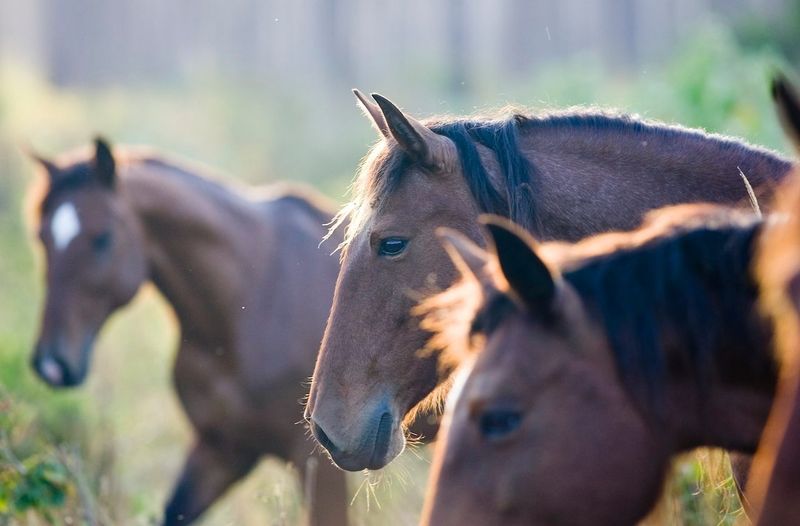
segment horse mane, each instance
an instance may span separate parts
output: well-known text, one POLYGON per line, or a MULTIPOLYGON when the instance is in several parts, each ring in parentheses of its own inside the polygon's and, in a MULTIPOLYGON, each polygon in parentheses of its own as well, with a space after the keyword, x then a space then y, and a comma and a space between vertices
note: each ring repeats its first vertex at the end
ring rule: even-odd
MULTIPOLYGON (((602 234, 573 245, 550 243, 542 245, 540 253, 546 261, 556 264, 566 282, 575 289, 590 314, 602 327, 614 356, 620 378, 631 391, 651 402, 657 401, 663 388, 666 373, 678 371, 693 377, 703 389, 720 376, 728 379, 757 374, 771 374, 773 365, 770 356, 760 351, 767 336, 756 312, 757 285, 749 271, 763 223, 755 214, 715 205, 679 205, 652 213, 640 229, 626 233, 602 234), (664 340, 680 343, 677 351, 665 348, 664 340), (714 354, 724 347, 725 357, 714 354)), ((483 338, 510 313, 519 309, 513 299, 501 290, 482 289, 474 278, 466 277, 456 286, 425 301, 419 308, 424 328, 434 333, 428 346, 444 351, 443 361, 451 367, 482 346, 473 343, 483 338)), ((494 262, 490 273, 498 273, 494 262)))
POLYGON ((739 378, 749 371, 758 374, 770 371, 771 363, 760 349, 764 349, 763 329, 758 316, 754 322, 758 289, 750 271, 762 222, 754 217, 748 219, 734 216, 729 224, 713 224, 698 226, 677 232, 636 249, 624 249, 591 259, 587 263, 565 273, 564 277, 576 290, 593 315, 601 322, 614 355, 620 377, 633 390, 646 397, 651 402, 658 399, 667 370, 681 370, 694 378, 699 386, 705 387, 718 376, 739 378), (668 335, 671 340, 680 342, 671 356, 666 350, 668 335), (724 370, 724 364, 739 364, 739 369, 724 370), (715 356, 723 348, 726 356, 715 356))
MULTIPOLYGON (((212 192, 231 194, 237 193, 236 184, 222 184, 216 180, 220 178, 210 169, 187 160, 174 158, 160 153, 148 147, 138 147, 116 146, 113 151, 118 172, 127 167, 137 164, 167 170, 212 192)), ((52 181, 45 175, 40 177, 44 184, 36 186, 32 189, 33 198, 38 202, 40 215, 48 212, 57 198, 65 193, 98 184, 92 176, 93 151, 86 147, 81 147, 57 156, 56 163, 60 171, 60 176, 52 181)))
POLYGON ((310 187, 300 183, 277 182, 254 187, 247 186, 235 179, 222 182, 221 177, 212 170, 200 164, 185 160, 168 157, 162 154, 155 155, 151 153, 147 155, 138 155, 132 159, 147 165, 169 170, 188 181, 195 186, 205 189, 208 194, 216 195, 223 200, 242 199, 259 207, 280 202, 300 209, 322 225, 329 223, 334 215, 335 206, 331 201, 310 187))
MULTIPOLYGON (((126 168, 137 165, 167 171, 208 195, 215 196, 219 202, 239 207, 244 201, 260 205, 281 201, 301 209, 321 225, 329 223, 334 213, 334 204, 312 189, 300 184, 275 183, 254 188, 247 187, 235 181, 225 181, 213 170, 201 164, 161 153, 146 147, 115 147, 114 154, 120 173, 126 168)), ((62 174, 52 182, 45 174, 38 179, 45 183, 34 185, 29 194, 30 203, 38 203, 38 218, 49 212, 58 198, 65 193, 99 184, 92 176, 92 152, 87 148, 80 148, 58 156, 57 162, 62 174)))
POLYGON ((312 188, 302 184, 294 183, 278 182, 256 188, 251 195, 261 203, 266 204, 276 202, 282 202, 300 209, 310 216, 321 225, 327 225, 332 219, 336 210, 333 202, 312 188))
MULTIPOLYGON (((532 184, 535 179, 535 168, 521 151, 518 141, 518 132, 525 117, 518 112, 502 117, 455 118, 451 117, 433 118, 423 121, 431 130, 450 139, 456 146, 465 180, 475 201, 482 212, 508 217, 527 228, 534 229, 538 224, 534 208, 532 184), (493 185, 479 155, 477 143, 489 149, 496 155, 502 171, 503 188, 499 190, 493 185)), ((370 211, 377 208, 396 188, 413 162, 394 140, 382 140, 373 146, 362 161, 355 181, 352 187, 353 199, 338 212, 329 231, 329 235, 349 219, 350 221, 340 248, 344 248, 361 228, 370 211)))
MULTIPOLYGON (((698 144, 735 156, 742 154, 754 155, 754 162, 774 162, 790 165, 782 156, 772 150, 751 145, 735 138, 670 124, 644 119, 637 115, 590 107, 574 107, 563 110, 532 113, 520 108, 507 107, 497 112, 468 117, 436 117, 422 121, 431 130, 452 140, 456 146, 465 180, 481 213, 490 213, 508 218, 534 234, 541 233, 534 197, 539 180, 536 160, 525 155, 520 146, 520 133, 528 132, 554 131, 570 135, 582 132, 610 131, 622 135, 634 135, 643 139, 675 139, 676 148, 681 149, 688 144, 698 144), (478 145, 488 148, 496 157, 501 169, 501 188, 495 188, 478 153, 478 145)), ((349 221, 341 248, 345 247, 362 228, 365 220, 396 189, 412 162, 396 141, 380 139, 370 150, 361 163, 351 190, 352 198, 337 214, 331 225, 330 233, 349 221)))

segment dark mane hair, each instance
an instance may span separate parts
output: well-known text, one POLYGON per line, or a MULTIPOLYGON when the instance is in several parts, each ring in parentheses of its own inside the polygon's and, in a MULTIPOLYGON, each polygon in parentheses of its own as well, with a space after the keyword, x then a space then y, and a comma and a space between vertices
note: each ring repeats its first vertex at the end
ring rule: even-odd
MULTIPOLYGON (((767 348, 772 334, 757 307, 758 286, 751 272, 758 238, 765 222, 752 213, 709 205, 682 205, 658 211, 638 231, 598 235, 576 244, 548 243, 540 248, 546 259, 550 248, 554 248, 563 279, 574 288, 591 315, 602 327, 614 356, 620 378, 636 398, 649 405, 660 402, 666 376, 670 373, 691 378, 705 391, 718 379, 734 381, 756 377, 765 382, 774 381, 775 365, 770 353, 760 351, 767 348)), ((450 367, 468 355, 473 337, 489 334, 510 313, 519 309, 506 293, 494 291, 482 299, 479 284, 465 278, 461 283, 423 303, 419 313, 426 316, 422 326, 433 332, 432 347, 445 350, 444 360, 450 367)))
POLYGON ((727 224, 705 225, 679 231, 638 248, 620 250, 592 259, 562 276, 574 287, 585 304, 602 325, 614 354, 620 376, 628 387, 651 402, 658 401, 667 371, 682 373, 693 378, 702 389, 720 377, 736 381, 746 375, 762 376, 772 374, 774 365, 767 353, 760 353, 768 339, 766 325, 757 310, 758 287, 750 271, 763 222, 755 217, 749 220, 739 217, 727 224), (716 355, 724 349, 725 356, 716 355))
MULTIPOLYGON (((516 113, 503 118, 447 119, 430 119, 423 122, 434 132, 450 139, 456 146, 466 182, 472 195, 481 211, 510 218, 535 232, 538 225, 533 197, 533 184, 535 180, 535 166, 523 155, 518 143, 519 129, 528 118, 516 113), (477 144, 490 149, 496 156, 502 170, 504 188, 500 191, 493 186, 485 167, 481 161, 477 144)), ((372 148, 362 163, 352 189, 354 196, 353 200, 342 208, 331 223, 329 236, 338 228, 349 221, 343 244, 348 244, 355 232, 360 228, 367 209, 378 208, 385 198, 395 190, 412 163, 408 155, 393 141, 389 141, 381 148, 380 143, 372 148)))
MULTIPOLYGON (((543 112, 533 115, 524 114, 520 111, 505 111, 503 116, 480 116, 472 118, 436 118, 422 121, 434 132, 450 139, 456 145, 465 180, 480 211, 508 218, 535 235, 542 233, 534 198, 540 179, 535 159, 528 158, 520 148, 519 137, 522 132, 541 130, 556 130, 571 134, 586 131, 610 130, 620 134, 679 139, 673 147, 681 150, 686 144, 702 142, 708 148, 736 156, 745 153, 762 155, 752 156, 752 163, 779 163, 783 170, 788 170, 791 164, 774 151, 747 144, 737 139, 674 125, 645 120, 637 116, 592 108, 573 108, 563 111, 543 112), (501 189, 494 186, 480 158, 477 144, 491 150, 496 157, 502 172, 501 189)), ((353 200, 339 211, 331 227, 332 231, 351 219, 343 244, 347 244, 361 227, 367 208, 378 208, 383 200, 395 190, 412 162, 403 150, 390 139, 373 147, 363 162, 353 186, 353 200)), ((740 168, 746 174, 750 167, 745 164, 740 168)))
MULTIPOLYGON (((538 225, 533 199, 533 184, 536 179, 536 168, 521 152, 518 142, 518 134, 520 127, 530 120, 521 114, 515 114, 505 119, 481 121, 477 120, 459 120, 430 126, 431 130, 450 139, 456 145, 466 181, 472 195, 481 211, 506 217, 534 233, 538 225), (476 143, 488 148, 496 155, 502 171, 504 187, 501 192, 494 188, 479 155, 476 143)), ((394 177, 399 178, 400 174, 394 173, 394 177)))

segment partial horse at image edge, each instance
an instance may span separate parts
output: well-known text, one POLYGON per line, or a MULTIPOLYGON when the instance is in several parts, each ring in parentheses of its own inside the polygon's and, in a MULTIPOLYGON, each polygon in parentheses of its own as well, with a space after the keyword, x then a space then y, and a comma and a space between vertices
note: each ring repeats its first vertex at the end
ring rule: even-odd
MULTIPOLYGON (((800 168, 796 168, 791 177, 776 195, 778 220, 762 241, 756 270, 764 292, 762 299, 764 309, 775 324, 778 360, 782 363, 775 403, 754 462, 752 479, 748 486, 748 494, 755 510, 755 523, 760 526, 775 526, 800 523, 800 168)), ((800 151, 800 97, 791 82, 779 74, 773 81, 773 97, 784 128, 797 150, 800 151)))

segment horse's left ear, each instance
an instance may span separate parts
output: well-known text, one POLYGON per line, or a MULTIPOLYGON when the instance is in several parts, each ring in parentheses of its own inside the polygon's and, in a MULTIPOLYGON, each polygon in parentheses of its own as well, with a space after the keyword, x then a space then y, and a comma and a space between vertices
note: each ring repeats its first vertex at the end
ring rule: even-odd
POLYGON ((116 163, 109 143, 103 137, 96 137, 94 141, 95 147, 94 169, 97 177, 101 183, 110 188, 114 187, 116 176, 116 163))
POLYGON ((442 171, 447 164, 449 156, 455 152, 455 145, 447 138, 437 134, 412 117, 405 114, 395 105, 386 98, 374 92, 371 96, 376 102, 382 113, 385 122, 390 134, 407 154, 416 162, 433 171, 442 171))
POLYGON ((771 90, 773 99, 783 128, 792 141, 796 149, 800 150, 800 99, 796 90, 790 81, 781 73, 777 73, 772 80, 771 90))
POLYGON ((526 232, 506 219, 489 215, 483 215, 479 220, 487 227, 495 249, 501 270, 513 293, 528 307, 535 309, 548 308, 556 297, 558 273, 549 268, 536 252, 536 244, 532 237, 526 232))

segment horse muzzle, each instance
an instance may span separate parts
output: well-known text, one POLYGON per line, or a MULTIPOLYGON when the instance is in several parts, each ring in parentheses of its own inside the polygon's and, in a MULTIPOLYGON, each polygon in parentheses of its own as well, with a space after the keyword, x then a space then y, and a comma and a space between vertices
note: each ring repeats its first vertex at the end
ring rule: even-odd
POLYGON ((72 366, 68 361, 62 358, 60 353, 50 346, 39 344, 36 349, 32 363, 33 368, 41 379, 50 386, 54 388, 65 388, 78 386, 84 381, 87 371, 86 360, 82 355, 81 364, 77 367, 72 366))
POLYGON ((328 452, 335 464, 342 469, 348 471, 360 471, 364 469, 374 470, 381 469, 402 452, 405 446, 404 434, 397 418, 394 417, 387 406, 380 405, 364 423, 362 433, 348 440, 334 433, 338 429, 328 426, 325 430, 322 423, 317 420, 313 414, 309 420, 310 428, 315 438, 328 452))

